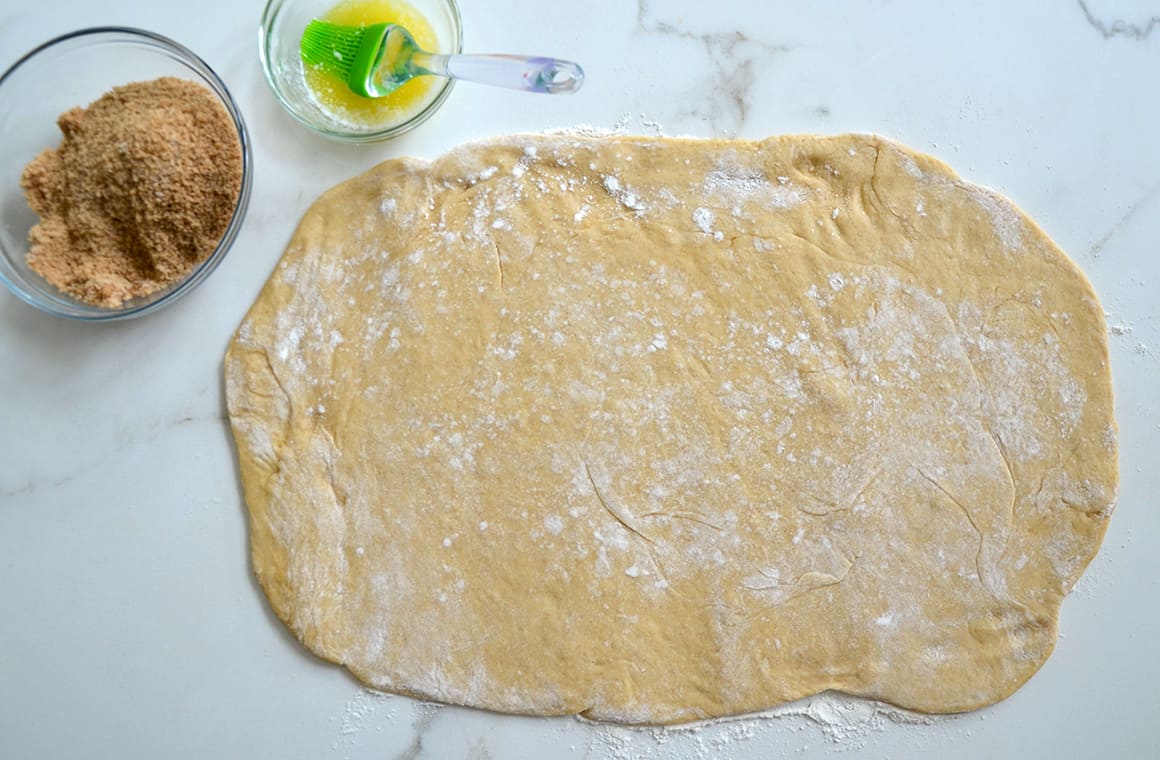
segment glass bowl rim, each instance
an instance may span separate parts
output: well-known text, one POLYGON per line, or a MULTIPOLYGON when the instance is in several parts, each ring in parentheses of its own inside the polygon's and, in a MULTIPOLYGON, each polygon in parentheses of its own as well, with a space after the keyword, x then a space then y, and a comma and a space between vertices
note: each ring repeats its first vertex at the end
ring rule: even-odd
POLYGON ((151 313, 174 302, 197 286, 213 272, 224 258, 236 239, 246 216, 253 184, 253 163, 251 139, 239 106, 224 82, 213 68, 189 48, 164 35, 136 27, 111 25, 82 28, 57 36, 38 45, 20 57, 0 75, 0 88, 21 68, 42 54, 66 43, 86 38, 113 37, 111 41, 124 43, 143 42, 168 54, 200 76, 225 109, 235 129, 242 157, 242 174, 238 197, 225 231, 212 252, 164 294, 146 303, 125 307, 108 309, 84 303, 65 294, 47 293, 38 288, 27 288, 0 271, 0 280, 20 300, 46 313, 74 320, 94 322, 123 320, 151 313), (64 308, 47 299, 49 295, 68 304, 64 308))
MULTIPOLYGON (((455 84, 455 79, 447 79, 435 97, 420 111, 404 121, 378 130, 361 132, 347 131, 332 128, 316 123, 300 112, 284 93, 273 67, 274 63, 268 51, 271 27, 282 8, 296 0, 268 0, 265 4, 258 28, 258 52, 265 80, 280 106, 299 123, 316 133, 337 141, 349 143, 367 143, 383 141, 400 135, 413 129, 428 120, 447 100, 455 84)), ((463 30, 461 13, 456 0, 440 0, 450 12, 455 39, 454 53, 461 53, 463 49, 463 30)))

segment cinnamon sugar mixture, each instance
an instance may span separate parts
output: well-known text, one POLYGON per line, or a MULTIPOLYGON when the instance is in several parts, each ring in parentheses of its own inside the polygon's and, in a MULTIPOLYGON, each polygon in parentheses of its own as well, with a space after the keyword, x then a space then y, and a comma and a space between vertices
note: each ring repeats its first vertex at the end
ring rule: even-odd
POLYGON ((45 150, 26 167, 20 181, 30 205, 42 218, 30 231, 29 266, 62 291, 88 304, 115 308, 132 298, 146 295, 174 284, 213 252, 231 219, 239 194, 243 170, 241 148, 232 119, 210 91, 202 86, 173 76, 116 87, 85 108, 75 107, 57 119, 63 138, 59 148, 45 150))

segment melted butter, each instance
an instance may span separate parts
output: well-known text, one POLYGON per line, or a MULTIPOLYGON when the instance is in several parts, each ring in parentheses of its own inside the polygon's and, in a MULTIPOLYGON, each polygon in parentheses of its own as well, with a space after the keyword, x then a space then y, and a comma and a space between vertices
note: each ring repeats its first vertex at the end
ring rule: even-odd
MULTIPOLYGON (((386 127, 403 121, 419 111, 434 97, 441 82, 437 77, 421 76, 408 81, 389 95, 381 98, 364 98, 351 91, 345 82, 333 74, 313 66, 304 66, 304 81, 321 109, 331 117, 353 126, 364 127, 386 127)), ((407 29, 424 50, 438 50, 438 37, 426 18, 404 0, 343 0, 322 15, 322 19, 332 23, 350 26, 362 26, 379 23, 395 23, 407 29)))

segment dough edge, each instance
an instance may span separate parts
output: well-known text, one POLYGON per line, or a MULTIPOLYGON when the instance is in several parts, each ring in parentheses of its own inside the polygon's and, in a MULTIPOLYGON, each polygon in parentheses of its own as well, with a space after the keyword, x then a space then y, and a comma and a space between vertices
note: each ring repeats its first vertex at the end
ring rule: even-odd
MULTIPOLYGON (((545 140, 594 141, 603 143, 638 142, 676 143, 714 148, 741 144, 755 146, 781 142, 860 142, 896 152, 914 161, 922 170, 941 174, 1013 208, 1021 225, 1057 256, 1059 262, 1081 285, 1086 297, 1098 306, 1096 295, 1086 275, 1023 210, 993 190, 965 181, 945 162, 878 135, 854 133, 829 136, 781 135, 758 140, 620 135, 592 137, 550 132, 507 135, 465 143, 432 160, 405 157, 389 159, 325 191, 310 207, 300 221, 288 247, 287 255, 302 229, 317 223, 353 189, 368 185, 382 188, 393 182, 422 180, 432 168, 465 153, 485 148, 545 140)), ((326 638, 317 636, 320 624, 304 626, 294 613, 293 600, 297 595, 286 578, 286 559, 270 549, 269 522, 278 518, 271 513, 265 484, 271 474, 269 461, 252 448, 248 406, 244 403, 242 383, 237 373, 243 363, 239 346, 242 331, 263 303, 289 256, 283 255, 228 347, 223 364, 231 430, 236 444, 244 496, 250 518, 251 563, 273 612, 308 650, 323 659, 345 667, 361 681, 376 688, 383 688, 379 677, 346 661, 342 651, 334 649, 326 638)), ((1049 641, 1042 658, 1016 682, 1010 682, 998 697, 976 704, 965 704, 950 710, 929 710, 934 713, 967 711, 998 702, 1018 690, 1048 659, 1057 641, 1061 596, 1044 623, 1043 633, 1049 641)), ((1118 478, 1115 452, 1110 459, 1112 498, 1105 508, 1089 515, 1101 523, 1089 554, 1081 558, 1070 586, 1081 576, 1098 551, 1107 528, 1107 518, 1114 509, 1118 478)), ((684 716, 656 721, 588 710, 515 710, 511 711, 541 715, 579 715, 596 720, 646 724, 684 723, 696 717, 684 716)), ((427 690, 412 690, 393 683, 385 690, 420 699, 447 702, 445 695, 427 690)), ((1101 339, 1099 360, 1108 365, 1106 326, 1102 309, 1092 310, 1101 339)), ((879 700, 924 713, 928 710, 880 696, 852 694, 866 699, 879 700)), ((802 699, 828 689, 813 689, 794 696, 802 699)), ((1118 430, 1114 417, 1109 420, 1110 434, 1116 437, 1118 430)), ((275 465, 283 442, 273 441, 275 465)), ((269 371, 274 385, 278 386, 276 372, 269 371)), ((285 391, 271 386, 272 395, 285 391)), ((488 705, 468 705, 497 710, 488 705)), ((1106 389, 1110 404, 1110 381, 1106 389)))

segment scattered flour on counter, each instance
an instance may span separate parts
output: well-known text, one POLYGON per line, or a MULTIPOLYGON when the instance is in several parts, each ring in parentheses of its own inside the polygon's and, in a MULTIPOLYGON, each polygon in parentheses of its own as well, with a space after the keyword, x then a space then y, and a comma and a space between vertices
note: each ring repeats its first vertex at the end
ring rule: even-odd
POLYGON ((614 136, 620 133, 608 128, 600 127, 588 124, 578 124, 571 126, 545 130, 544 135, 557 135, 581 137, 598 138, 614 136))
MULTIPOLYGON (((597 138, 627 135, 633 131, 634 115, 629 112, 624 112, 617 119, 611 128, 597 126, 585 123, 544 130, 543 134, 573 136, 597 138)), ((639 121, 641 130, 647 130, 658 136, 664 136, 664 127, 658 121, 648 118, 647 114, 642 112, 637 114, 635 120, 639 121)))
POLYGON ((395 716, 395 706, 389 703, 400 698, 392 695, 364 688, 358 691, 348 699, 340 716, 332 716, 331 721, 340 723, 338 735, 331 748, 335 750, 345 747, 355 747, 359 742, 359 738, 369 719, 384 707, 390 705, 384 716, 389 720, 393 720, 395 716))
POLYGON ((777 744, 785 753, 807 751, 810 734, 803 735, 801 745, 795 748, 785 742, 785 735, 800 734, 811 727, 840 752, 859 752, 865 750, 870 739, 893 727, 930 726, 936 723, 955 720, 959 716, 934 716, 912 712, 883 703, 849 696, 835 692, 826 692, 758 714, 672 727, 633 727, 580 721, 593 727, 586 757, 600 757, 615 760, 641 760, 665 758, 675 760, 708 760, 726 755, 733 757, 757 756, 774 746, 766 741, 772 732, 779 731, 777 744))
POLYGON ((1108 329, 1110 334, 1117 336, 1124 336, 1132 333, 1133 329, 1131 326, 1125 323, 1109 325, 1108 329))
POLYGON ((773 714, 781 716, 803 716, 818 726, 828 741, 840 744, 854 744, 849 749, 862 749, 865 744, 864 739, 872 734, 880 733, 890 725, 931 725, 937 721, 947 719, 901 709, 888 704, 856 698, 833 692, 825 693, 776 709, 773 714))
MULTIPOLYGON (((671 727, 633 726, 591 722, 580 717, 574 719, 587 728, 588 742, 586 757, 599 757, 614 760, 641 760, 666 758, 672 760, 710 760, 727 754, 731 757, 755 756, 770 746, 765 741, 773 731, 779 733, 779 746, 788 752, 794 749, 784 741, 786 736, 799 735, 803 743, 796 751, 807 751, 809 738, 818 734, 840 752, 865 750, 869 739, 894 727, 928 726, 954 720, 960 716, 934 716, 912 712, 883 703, 832 692, 826 692, 761 713, 671 727), (812 727, 815 732, 802 733, 812 727)), ((414 713, 414 731, 423 734, 440 706, 431 703, 419 702, 368 689, 360 689, 347 700, 342 713, 331 717, 331 721, 339 724, 338 734, 330 749, 337 751, 359 747, 373 719, 381 732, 383 724, 396 721, 398 704, 408 704, 414 713)))
POLYGON ((641 114, 642 119, 641 123, 643 127, 652 131, 656 135, 661 137, 664 133, 664 127, 657 121, 644 118, 644 114, 641 114))
POLYGON ((609 137, 627 134, 632 117, 630 113, 624 112, 617 120, 612 128, 600 127, 589 124, 579 124, 553 129, 545 130, 543 134, 574 136, 594 138, 609 137))

